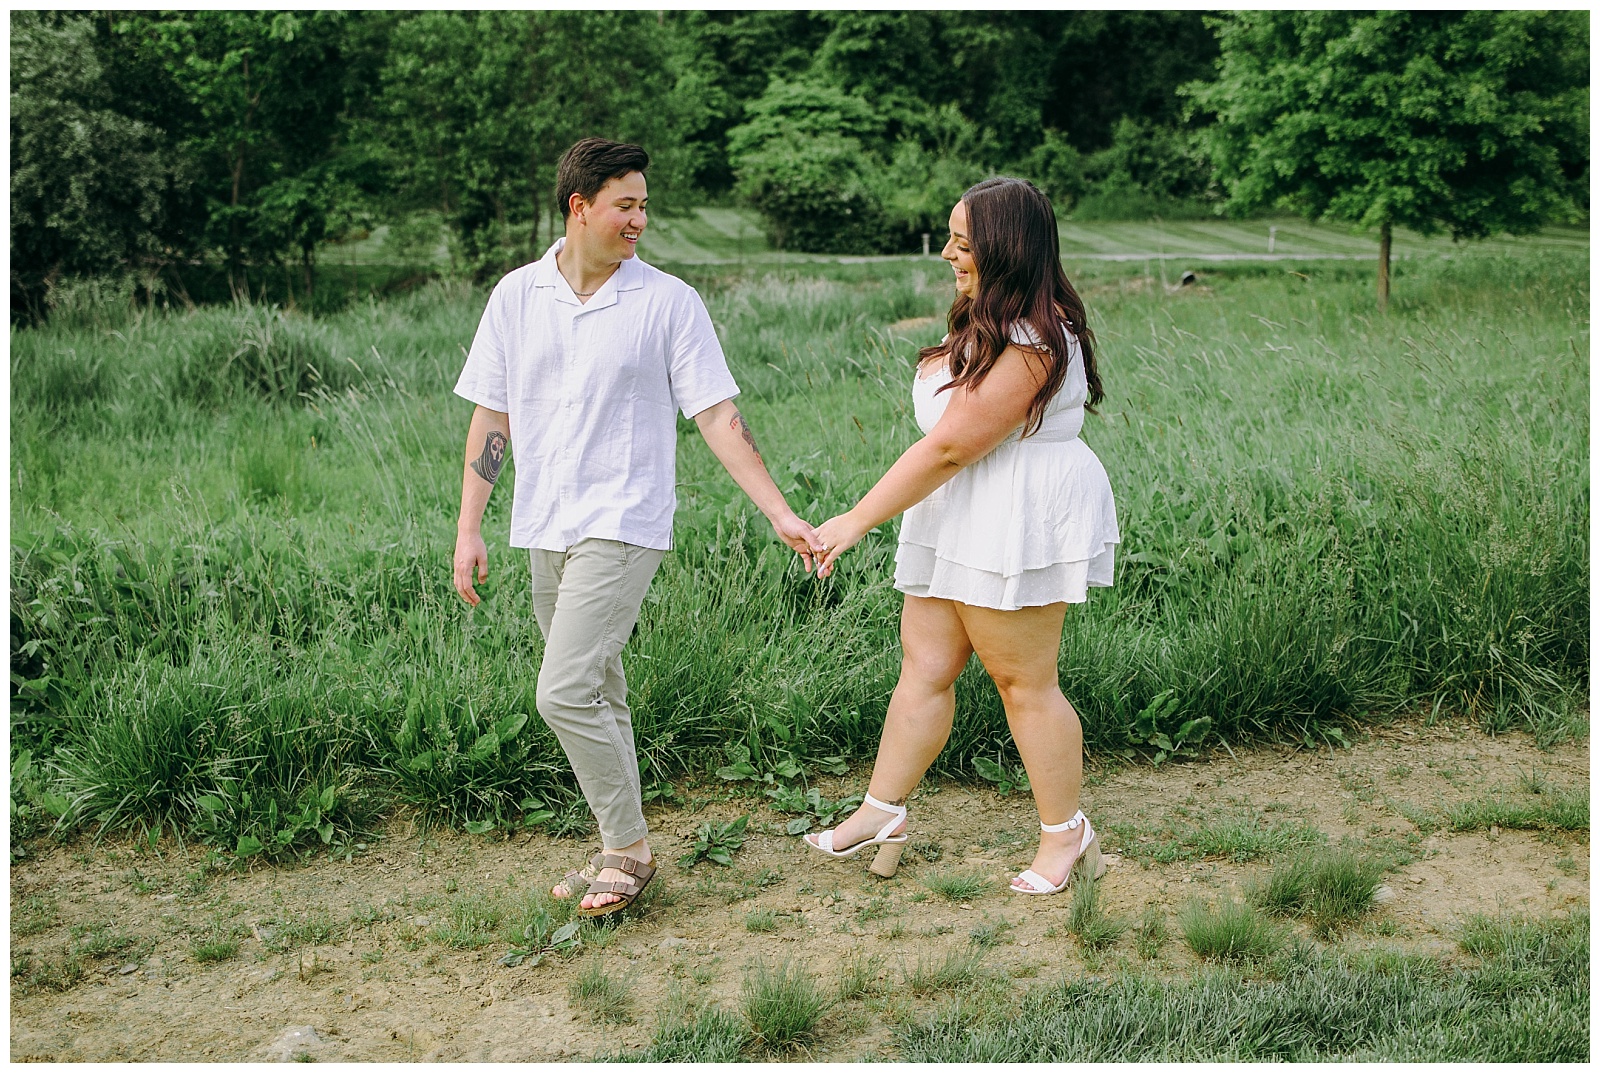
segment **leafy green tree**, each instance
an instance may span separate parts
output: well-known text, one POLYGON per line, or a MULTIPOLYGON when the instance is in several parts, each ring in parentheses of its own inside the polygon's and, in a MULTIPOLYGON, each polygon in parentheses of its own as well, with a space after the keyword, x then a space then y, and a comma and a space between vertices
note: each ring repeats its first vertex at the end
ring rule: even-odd
POLYGON ((1175 128, 1182 125, 1184 100, 1175 91, 1180 84, 1213 76, 1218 47, 1215 35, 1199 11, 1134 11, 1079 11, 1054 13, 1049 35, 1052 46, 1047 95, 1042 105, 1042 126, 1059 131, 1078 152, 1087 154, 1111 147, 1119 121, 1127 117, 1157 127, 1175 128))
POLYGON ((579 138, 594 135, 638 142, 652 152, 652 207, 666 208, 693 160, 678 145, 690 93, 677 94, 672 35, 655 15, 632 12, 422 12, 396 25, 381 80, 381 107, 370 135, 384 146, 395 182, 396 206, 404 210, 434 209, 442 215, 473 274, 484 278, 537 255, 541 223, 558 210, 554 200, 555 168, 563 151, 579 138), (643 18, 656 22, 647 30, 633 25, 643 18))
POLYGON ((1021 158, 1041 137, 1041 107, 1050 94, 1049 74, 1058 47, 1060 14, 1015 12, 835 11, 816 15, 829 31, 818 46, 808 77, 835 85, 867 101, 885 120, 879 144, 867 143, 866 149, 888 160, 902 139, 915 138, 931 151, 944 122, 933 117, 942 107, 955 106, 982 134, 969 160, 992 167, 1021 158))
POLYGON ((887 165, 877 172, 873 183, 891 228, 899 234, 895 248, 902 251, 917 248, 918 236, 924 232, 932 235, 935 248, 942 243, 949 212, 966 189, 986 176, 988 169, 976 162, 982 158, 983 131, 953 104, 947 104, 920 117, 917 137, 902 137, 895 146, 887 165))
POLYGON ((834 86, 811 81, 787 81, 774 78, 764 95, 748 106, 749 121, 729 132, 729 156, 738 177, 736 193, 762 213, 774 246, 810 252, 877 252, 889 240, 889 225, 873 184, 881 163, 866 152, 862 139, 878 136, 884 121, 865 101, 834 86))
POLYGON ((1242 12, 1215 21, 1222 49, 1217 81, 1190 85, 1186 91, 1217 119, 1209 134, 1210 153, 1235 211, 1278 205, 1318 218, 1377 228, 1380 237, 1379 306, 1387 306, 1392 228, 1398 224, 1428 234, 1445 228, 1457 239, 1530 231, 1555 218, 1570 217, 1587 198, 1588 16, 1580 12, 1242 12))
POLYGON ((147 14, 126 12, 111 18, 111 34, 126 55, 125 66, 153 80, 150 96, 165 106, 156 121, 171 135, 180 153, 189 161, 204 202, 203 245, 221 253, 233 294, 248 292, 248 265, 277 262, 288 249, 300 254, 308 286, 315 245, 331 234, 330 222, 351 220, 359 191, 339 154, 351 89, 348 60, 352 15, 334 11, 294 12, 200 11, 147 14))
POLYGON ((1198 132, 1125 116, 1116 124, 1111 145, 1082 159, 1083 193, 1074 213, 1076 219, 1205 218, 1214 210, 1208 203, 1213 172, 1198 132))
POLYGON ((757 11, 686 11, 666 13, 665 28, 671 33, 678 80, 673 95, 691 97, 682 135, 684 146, 691 154, 684 183, 713 197, 732 191, 735 179, 727 151, 727 132, 744 121, 746 103, 762 96, 773 76, 792 80, 805 74, 828 30, 817 13, 802 11, 757 11))
POLYGON ((164 201, 169 189, 182 181, 159 130, 115 110, 88 18, 19 11, 11 19, 11 202, 11 298, 13 315, 43 316, 49 289, 64 277, 119 273, 159 266, 163 259, 164 201))
POLYGON ((1067 138, 1062 131, 1046 128, 1042 141, 1018 165, 1018 173, 1034 182, 1054 203, 1058 216, 1065 215, 1086 190, 1087 181, 1084 156, 1067 138))

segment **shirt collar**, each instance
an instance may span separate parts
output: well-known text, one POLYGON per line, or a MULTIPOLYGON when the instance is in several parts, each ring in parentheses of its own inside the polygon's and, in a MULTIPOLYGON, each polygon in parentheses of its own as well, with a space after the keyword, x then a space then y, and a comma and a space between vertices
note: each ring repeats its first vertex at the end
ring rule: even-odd
POLYGON ((636 255, 622 262, 617 270, 586 303, 580 302, 556 266, 556 256, 565 245, 565 235, 556 239, 536 265, 534 273, 534 286, 552 288, 556 301, 579 307, 580 313, 615 305, 618 291, 641 289, 644 284, 643 266, 636 255))

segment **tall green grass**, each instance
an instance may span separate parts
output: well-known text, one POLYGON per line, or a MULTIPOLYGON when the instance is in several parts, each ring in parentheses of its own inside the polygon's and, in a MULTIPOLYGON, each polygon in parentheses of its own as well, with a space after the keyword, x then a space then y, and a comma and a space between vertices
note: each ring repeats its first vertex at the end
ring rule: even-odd
MULTIPOLYGON (((496 495, 485 520, 493 573, 483 606, 468 613, 448 577, 468 405, 449 394, 485 295, 438 285, 317 320, 254 306, 14 331, 12 336, 12 748, 32 750, 35 790, 67 797, 67 822, 142 823, 161 817, 229 845, 316 845, 392 801, 408 802, 460 821, 503 822, 572 794, 562 753, 532 707, 541 643, 529 606, 525 554, 506 549, 510 487, 496 495)), ((1175 293, 1137 267, 1093 265, 1077 276, 1099 336, 1108 400, 1084 432, 1112 476, 1123 533, 1117 584, 1067 614, 1060 671, 1093 752, 1135 748, 1134 717, 1166 689, 1179 700, 1157 731, 1209 715, 1214 737, 1320 738, 1344 724, 1428 705, 1471 715, 1492 731, 1525 726, 1549 741, 1579 731, 1588 664, 1588 282, 1586 258, 1555 250, 1517 257, 1481 254, 1400 263, 1391 314, 1374 317, 1366 266, 1228 266, 1175 293)), ((893 522, 868 538, 825 583, 803 575, 686 423, 682 421, 676 535, 626 658, 646 779, 725 764, 731 742, 766 770, 835 755, 870 757, 898 666, 893 522)), ((769 464, 796 509, 816 522, 851 505, 915 437, 908 392, 915 348, 938 338, 949 287, 937 266, 901 263, 683 270, 707 297, 769 464)), ((1000 701, 976 664, 958 683, 960 716, 942 767, 954 773, 1009 746, 1000 701)))

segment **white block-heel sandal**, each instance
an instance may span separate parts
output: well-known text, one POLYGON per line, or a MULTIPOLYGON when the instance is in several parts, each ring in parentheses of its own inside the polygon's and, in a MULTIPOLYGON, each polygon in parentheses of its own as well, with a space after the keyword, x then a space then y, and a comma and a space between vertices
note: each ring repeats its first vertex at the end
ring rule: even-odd
POLYGON ((853 856, 865 847, 876 846, 880 848, 870 868, 877 875, 890 879, 896 873, 899 861, 909 837, 904 833, 896 835, 890 833, 908 816, 906 807, 884 803, 868 793, 863 796, 863 804, 893 815, 875 836, 858 842, 845 849, 837 850, 833 849, 833 839, 836 829, 825 830, 815 836, 807 835, 804 840, 806 844, 834 858, 845 858, 853 856))
POLYGON ((1084 829, 1077 856, 1061 883, 1053 886, 1049 880, 1031 869, 1023 871, 1017 878, 1028 886, 1023 887, 1012 884, 1010 888, 1013 893, 1028 895, 1052 895, 1064 890, 1070 883, 1074 875, 1079 873, 1097 879, 1103 875, 1106 869, 1093 829, 1084 813, 1080 809, 1073 818, 1063 823, 1052 825, 1040 824, 1042 831, 1052 833, 1075 829, 1081 824, 1084 829))

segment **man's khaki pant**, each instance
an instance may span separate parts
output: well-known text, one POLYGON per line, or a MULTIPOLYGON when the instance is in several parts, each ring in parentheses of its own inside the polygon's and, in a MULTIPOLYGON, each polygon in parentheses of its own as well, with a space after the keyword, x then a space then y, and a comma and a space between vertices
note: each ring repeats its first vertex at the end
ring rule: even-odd
POLYGON ((619 849, 644 838, 647 828, 642 812, 641 789, 621 654, 636 622, 646 590, 666 553, 605 539, 585 539, 561 553, 535 549, 531 553, 533 606, 546 645, 535 692, 537 710, 561 742, 588 804, 596 818, 606 849, 619 849))

